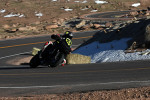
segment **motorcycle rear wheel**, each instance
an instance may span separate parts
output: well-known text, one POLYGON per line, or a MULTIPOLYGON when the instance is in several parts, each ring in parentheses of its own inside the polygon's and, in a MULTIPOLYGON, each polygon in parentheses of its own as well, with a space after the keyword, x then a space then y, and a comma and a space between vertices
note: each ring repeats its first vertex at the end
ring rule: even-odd
POLYGON ((56 62, 50 65, 51 67, 55 67, 62 63, 62 62, 64 58, 64 54, 60 53, 59 54, 56 58, 56 62))
POLYGON ((40 64, 40 59, 38 54, 34 56, 33 56, 30 61, 29 66, 30 64, 30 68, 35 68, 39 66, 40 64))

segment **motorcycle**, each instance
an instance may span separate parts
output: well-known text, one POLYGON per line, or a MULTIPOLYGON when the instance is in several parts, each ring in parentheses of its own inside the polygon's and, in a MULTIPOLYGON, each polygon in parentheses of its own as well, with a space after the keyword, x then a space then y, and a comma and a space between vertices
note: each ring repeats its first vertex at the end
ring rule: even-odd
POLYGON ((42 49, 34 56, 32 57, 29 63, 30 67, 31 68, 35 68, 39 66, 40 65, 45 65, 49 67, 55 67, 62 63, 64 58, 64 54, 63 51, 60 50, 58 45, 59 43, 59 41, 53 41, 55 42, 48 41, 50 42, 46 42, 42 49))

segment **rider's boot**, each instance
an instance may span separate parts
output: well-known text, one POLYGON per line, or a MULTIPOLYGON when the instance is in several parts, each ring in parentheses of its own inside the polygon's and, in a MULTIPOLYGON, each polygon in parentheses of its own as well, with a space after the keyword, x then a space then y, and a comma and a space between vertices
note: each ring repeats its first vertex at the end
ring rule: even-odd
POLYGON ((64 66, 66 63, 66 59, 64 59, 61 65, 62 66, 64 66))

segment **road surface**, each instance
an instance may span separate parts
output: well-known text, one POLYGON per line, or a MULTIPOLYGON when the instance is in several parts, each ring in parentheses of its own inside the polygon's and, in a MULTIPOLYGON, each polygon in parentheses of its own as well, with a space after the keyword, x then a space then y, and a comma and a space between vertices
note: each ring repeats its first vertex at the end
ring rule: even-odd
MULTIPOLYGON (((12 65, 7 63, 9 61, 18 58, 22 58, 30 56, 33 47, 36 47, 41 48, 45 42, 51 40, 49 35, 46 36, 34 37, 17 39, 3 40, 0 41, 0 96, 23 96, 36 95, 52 93, 61 93, 79 91, 88 91, 95 90, 112 89, 116 89, 137 87, 150 86, 150 60, 144 61, 121 62, 107 63, 95 64, 67 65, 63 67, 59 66, 55 68, 49 68, 46 66, 40 66, 37 68, 29 68, 29 64, 24 64, 17 66, 12 65)), ((90 40, 92 37, 97 31, 93 32, 74 33, 73 46, 73 47, 77 47, 82 44, 90 40)))

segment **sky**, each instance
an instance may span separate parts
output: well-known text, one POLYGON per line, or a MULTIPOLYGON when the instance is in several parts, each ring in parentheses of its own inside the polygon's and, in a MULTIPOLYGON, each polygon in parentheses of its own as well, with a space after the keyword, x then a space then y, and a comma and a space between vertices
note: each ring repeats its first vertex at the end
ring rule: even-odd
POLYGON ((145 60, 150 59, 150 54, 144 54, 142 53, 150 52, 150 50, 148 49, 142 52, 126 53, 124 52, 127 47, 127 41, 128 41, 132 38, 123 38, 119 40, 115 40, 111 42, 105 43, 100 43, 97 41, 94 42, 85 46, 81 47, 73 52, 74 53, 80 54, 88 56, 92 57, 91 58, 91 63, 96 63, 113 62, 126 61, 141 60, 145 60))

